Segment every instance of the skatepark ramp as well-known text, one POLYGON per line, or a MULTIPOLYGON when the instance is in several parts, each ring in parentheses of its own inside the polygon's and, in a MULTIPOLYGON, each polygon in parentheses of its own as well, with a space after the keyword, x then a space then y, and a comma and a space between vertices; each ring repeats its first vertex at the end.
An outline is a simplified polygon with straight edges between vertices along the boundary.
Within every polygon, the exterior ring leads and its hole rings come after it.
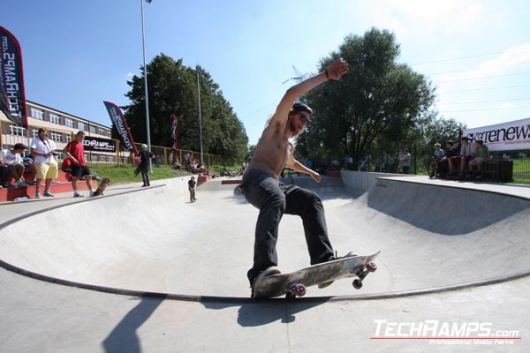
MULTIPOLYGON (((116 288, 136 291, 205 296, 248 297, 249 291, 245 273, 251 265, 255 222, 259 210, 248 204, 241 195, 234 194, 234 184, 224 184, 215 179, 199 186, 196 203, 188 203, 187 178, 165 180, 165 185, 86 201, 48 210, 2 225, 0 232, 0 259, 7 266, 38 275, 97 287, 116 288)), ((340 256, 349 251, 364 255, 382 250, 377 262, 379 270, 367 279, 362 291, 355 291, 348 280, 339 281, 324 290, 310 288, 307 296, 341 296, 359 294, 411 293, 500 280, 529 273, 530 267, 526 261, 529 251, 528 218, 530 214, 530 201, 528 189, 520 188, 510 193, 491 192, 486 184, 469 188, 464 184, 447 183, 437 184, 420 177, 399 177, 375 175, 359 183, 351 180, 351 175, 344 173, 342 178, 323 178, 321 185, 304 176, 289 178, 285 181, 314 189, 323 198, 331 241, 340 256)), ((285 215, 280 226, 278 249, 281 269, 287 273, 307 266, 309 262, 301 223, 298 217, 285 215)))

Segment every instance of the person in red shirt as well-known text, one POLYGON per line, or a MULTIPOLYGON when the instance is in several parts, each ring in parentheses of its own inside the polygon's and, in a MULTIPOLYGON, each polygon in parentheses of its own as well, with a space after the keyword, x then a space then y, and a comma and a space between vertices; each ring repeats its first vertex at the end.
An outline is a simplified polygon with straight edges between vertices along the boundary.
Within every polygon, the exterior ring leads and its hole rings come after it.
POLYGON ((92 178, 91 173, 87 165, 84 155, 84 147, 83 142, 85 135, 84 131, 79 131, 76 135, 75 139, 67 144, 68 145, 64 148, 64 152, 67 158, 71 159, 72 189, 73 187, 74 197, 82 197, 83 195, 79 194, 77 190, 77 180, 84 178, 90 191, 90 195, 94 194, 93 193, 92 184, 92 178))

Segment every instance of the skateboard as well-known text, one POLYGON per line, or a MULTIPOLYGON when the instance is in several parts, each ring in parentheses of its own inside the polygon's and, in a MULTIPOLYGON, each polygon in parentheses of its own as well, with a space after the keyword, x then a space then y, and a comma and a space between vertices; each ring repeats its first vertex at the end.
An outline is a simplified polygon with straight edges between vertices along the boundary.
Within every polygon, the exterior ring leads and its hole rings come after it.
POLYGON ((333 281, 344 278, 355 277, 352 284, 355 289, 360 289, 363 285, 363 280, 368 274, 377 270, 377 265, 372 261, 379 255, 380 251, 376 253, 368 256, 350 256, 311 266, 292 273, 282 274, 274 274, 264 278, 255 286, 253 298, 267 298, 276 297, 284 295, 289 299, 304 296, 307 291, 307 287, 316 285, 327 286, 333 281))
POLYGON ((98 196, 103 195, 103 193, 110 182, 110 179, 108 178, 103 178, 97 189, 93 192, 91 196, 98 196))

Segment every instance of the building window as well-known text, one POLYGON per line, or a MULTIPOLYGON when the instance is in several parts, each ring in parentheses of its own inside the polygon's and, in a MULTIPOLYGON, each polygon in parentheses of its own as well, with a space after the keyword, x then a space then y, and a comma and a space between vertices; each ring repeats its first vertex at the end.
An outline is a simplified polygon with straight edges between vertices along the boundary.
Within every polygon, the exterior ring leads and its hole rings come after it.
POLYGON ((70 134, 65 134, 65 142, 68 143, 72 140, 71 136, 73 135, 70 134))
POLYGON ((51 139, 56 142, 62 142, 62 135, 58 133, 53 133, 52 131, 51 135, 51 139))
POLYGON ((31 108, 31 117, 36 119, 39 120, 44 120, 44 113, 41 111, 37 109, 33 108, 31 108))
POLYGON ((78 122, 78 130, 81 131, 85 131, 85 124, 82 122, 78 122))
POLYGON ((56 124, 60 124, 60 118, 59 116, 54 114, 50 114, 50 122, 56 124))
POLYGON ((92 126, 89 126, 89 129, 90 133, 96 133, 96 127, 92 126))
POLYGON ((11 125, 10 124, 10 129, 11 135, 18 136, 25 136, 25 128, 17 126, 11 125))
POLYGON ((40 130, 35 128, 33 129, 32 130, 32 134, 34 139, 38 138, 38 130, 40 130))
POLYGON ((66 118, 65 119, 65 125, 70 128, 73 128, 74 127, 73 120, 66 118))

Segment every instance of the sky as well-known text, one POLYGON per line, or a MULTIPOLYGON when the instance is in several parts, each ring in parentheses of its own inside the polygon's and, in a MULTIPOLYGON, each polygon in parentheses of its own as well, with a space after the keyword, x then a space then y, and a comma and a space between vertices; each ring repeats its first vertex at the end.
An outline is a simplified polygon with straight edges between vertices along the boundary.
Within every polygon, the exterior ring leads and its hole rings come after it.
MULTIPOLYGON (((283 94, 295 81, 284 82, 296 75, 293 66, 301 73, 316 73, 320 60, 339 48, 345 37, 352 34, 361 36, 372 28, 392 31, 401 50, 397 62, 406 64, 429 80, 436 89, 436 102, 433 107, 442 117, 464 123, 470 128, 530 118, 530 2, 526 0, 379 0, 367 1, 345 0, 249 0, 220 1, 208 0, 183 1, 175 0, 153 0, 149 4, 144 1, 145 48, 147 63, 161 53, 183 61, 188 66, 199 65, 209 72, 244 125, 251 145, 257 142, 267 119, 273 112, 283 94)), ((141 0, 99 0, 83 1, 61 0, 0 0, 0 24, 17 36, 22 48, 27 99, 108 126, 112 125, 102 101, 111 101, 119 105, 127 105, 128 80, 134 75, 139 75, 143 63, 141 17, 141 0)))

